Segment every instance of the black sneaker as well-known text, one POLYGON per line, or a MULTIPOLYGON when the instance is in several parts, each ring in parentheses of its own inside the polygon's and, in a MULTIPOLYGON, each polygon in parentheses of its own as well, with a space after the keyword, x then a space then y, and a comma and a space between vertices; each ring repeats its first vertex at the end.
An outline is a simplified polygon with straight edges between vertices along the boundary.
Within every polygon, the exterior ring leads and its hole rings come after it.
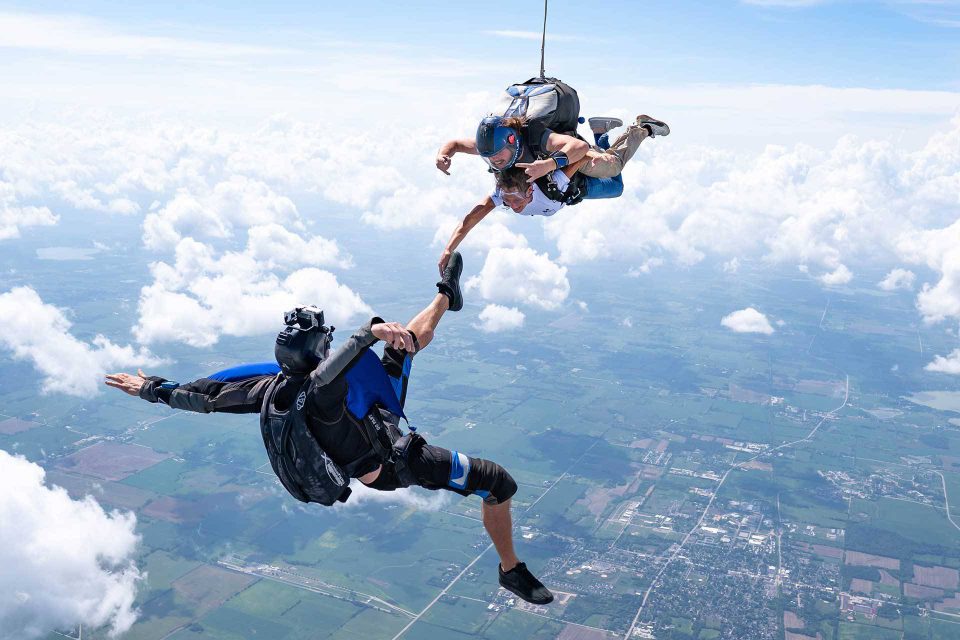
POLYGON ((450 259, 442 273, 442 280, 436 284, 440 292, 449 298, 449 311, 458 311, 462 309, 463 305, 463 300, 459 282, 463 266, 462 256, 458 251, 454 251, 450 259))
POLYGON ((527 569, 525 564, 521 562, 509 571, 505 573, 498 564, 499 582, 501 586, 527 602, 538 605, 546 605, 554 600, 553 594, 527 569))
POLYGON ((636 126, 640 126, 647 129, 651 138, 656 137, 668 136, 670 132, 669 126, 665 123, 644 114, 640 114, 636 120, 636 126))

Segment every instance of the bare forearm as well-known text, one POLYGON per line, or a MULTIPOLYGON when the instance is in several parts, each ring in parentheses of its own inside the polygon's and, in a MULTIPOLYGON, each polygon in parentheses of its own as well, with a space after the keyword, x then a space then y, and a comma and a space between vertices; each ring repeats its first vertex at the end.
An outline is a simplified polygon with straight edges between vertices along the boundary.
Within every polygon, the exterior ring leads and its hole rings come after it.
POLYGON ((489 195, 485 200, 475 206, 464 218, 457 226, 453 232, 445 248, 445 252, 452 252, 457 249, 460 244, 472 229, 490 213, 495 206, 489 195))
POLYGON ((478 153, 475 140, 469 139, 453 139, 444 143, 441 147, 439 153, 443 155, 451 156, 457 153, 465 153, 475 155, 479 154, 478 153))
POLYGON ((548 139, 547 144, 547 150, 551 152, 561 152, 565 154, 569 164, 575 163, 585 156, 590 147, 587 143, 575 137, 563 134, 552 133, 548 139))

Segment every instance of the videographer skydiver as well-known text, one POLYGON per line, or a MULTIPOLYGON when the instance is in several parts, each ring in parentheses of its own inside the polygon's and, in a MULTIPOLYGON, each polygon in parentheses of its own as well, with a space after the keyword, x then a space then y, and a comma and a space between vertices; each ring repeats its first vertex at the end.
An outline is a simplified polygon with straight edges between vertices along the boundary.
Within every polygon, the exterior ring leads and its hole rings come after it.
POLYGON ((350 477, 374 489, 385 491, 416 485, 433 490, 441 489, 482 497, 482 520, 500 558, 499 584, 528 602, 546 605, 554 596, 516 557, 512 534, 511 499, 518 487, 508 472, 496 463, 428 444, 416 431, 403 435, 400 426, 413 356, 429 344, 444 312, 461 310, 463 303, 459 283, 463 260, 456 252, 443 272, 437 296, 405 326, 374 317, 331 353, 333 328, 324 326, 322 312, 314 308, 299 308, 285 315, 286 326, 276 339, 275 353, 278 364, 261 373, 242 367, 182 385, 140 372, 107 374, 105 384, 148 401, 195 412, 260 413, 263 439, 273 468, 284 487, 299 500, 327 505, 348 500, 350 477), (380 339, 387 344, 382 358, 378 360, 369 348, 380 339))

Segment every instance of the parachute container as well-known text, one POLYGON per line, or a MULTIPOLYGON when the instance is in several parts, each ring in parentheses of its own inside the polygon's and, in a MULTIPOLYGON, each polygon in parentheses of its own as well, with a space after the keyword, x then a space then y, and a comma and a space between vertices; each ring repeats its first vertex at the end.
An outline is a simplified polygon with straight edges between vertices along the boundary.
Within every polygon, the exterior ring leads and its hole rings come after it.
POLYGON ((576 90, 556 78, 531 78, 525 82, 512 85, 507 88, 493 114, 502 115, 506 117, 525 116, 530 120, 540 121, 545 127, 559 133, 576 134, 580 108, 579 100, 576 90))

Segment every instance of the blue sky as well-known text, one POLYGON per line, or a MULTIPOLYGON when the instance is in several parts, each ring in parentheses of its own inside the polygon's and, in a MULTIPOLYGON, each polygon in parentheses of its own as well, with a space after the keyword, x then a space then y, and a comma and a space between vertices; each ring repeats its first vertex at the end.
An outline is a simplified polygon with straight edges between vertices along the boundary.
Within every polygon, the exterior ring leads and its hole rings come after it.
MULTIPOLYGON (((557 38, 548 47, 548 70, 581 82, 593 75, 616 73, 657 83, 745 83, 822 84, 838 87, 922 89, 957 89, 960 52, 960 3, 952 0, 896 1, 887 2, 778 0, 752 2, 595 2, 589 4, 552 0, 548 30, 557 38)), ((34 14, 87 16, 126 33, 293 49, 300 51, 361 48, 393 51, 398 55, 425 62, 436 56, 499 62, 517 61, 521 70, 537 71, 537 41, 491 35, 493 31, 538 32, 542 5, 535 0, 481 2, 367 2, 353 3, 279 2, 275 3, 197 2, 188 3, 38 2, 3 3, 4 10, 34 14)))
MULTIPOLYGON (((534 0, 522 2, 446 3, 442 2, 274 3, 197 2, 193 3, 30 2, 0 4, 0 54, 8 80, 0 90, 0 117, 13 122, 62 119, 63 113, 92 109, 130 115, 163 113, 196 122, 248 128, 280 112, 302 119, 347 122, 355 128, 373 120, 418 121, 466 130, 489 109, 491 97, 504 85, 537 74, 542 4, 534 0)), ((547 71, 579 88, 585 115, 612 115, 631 118, 639 111, 674 119, 678 144, 708 143, 729 148, 758 150, 769 144, 830 146, 845 133, 917 146, 948 123, 960 104, 960 1, 944 0, 874 2, 790 0, 742 2, 600 2, 587 5, 555 0, 550 5, 547 71)))

